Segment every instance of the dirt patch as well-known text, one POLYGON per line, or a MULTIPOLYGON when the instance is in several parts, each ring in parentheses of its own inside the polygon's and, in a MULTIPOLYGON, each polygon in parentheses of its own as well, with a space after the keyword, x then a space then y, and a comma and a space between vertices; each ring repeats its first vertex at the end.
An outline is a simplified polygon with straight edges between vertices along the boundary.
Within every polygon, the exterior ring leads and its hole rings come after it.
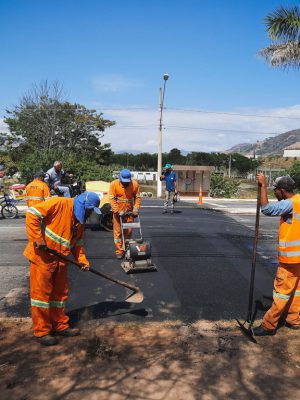
POLYGON ((271 399, 275 392, 278 399, 295 398, 295 394, 300 388, 300 362, 299 333, 282 327, 275 337, 260 338, 258 346, 250 342, 242 335, 235 322, 214 322, 202 321, 185 326, 181 321, 156 323, 101 323, 94 321, 84 324, 81 336, 73 338, 60 338, 59 345, 49 348, 42 347, 33 339, 30 319, 2 318, 0 322, 0 387, 1 399, 31 400, 58 399, 72 400, 83 399, 95 400, 104 399, 120 400, 127 399, 180 399, 184 400, 195 399, 207 400, 218 399, 271 399))

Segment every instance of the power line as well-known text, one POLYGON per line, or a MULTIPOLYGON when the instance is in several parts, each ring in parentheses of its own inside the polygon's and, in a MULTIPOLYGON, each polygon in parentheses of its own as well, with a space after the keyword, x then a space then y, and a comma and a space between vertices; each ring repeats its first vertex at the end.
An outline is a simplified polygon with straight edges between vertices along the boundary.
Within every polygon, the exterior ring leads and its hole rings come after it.
MULTIPOLYGON (((165 111, 171 111, 190 112, 208 114, 217 115, 238 116, 242 117, 261 118, 283 119, 296 120, 300 120, 300 117, 281 116, 271 115, 249 114, 235 113, 225 112, 211 111, 199 109, 172 108, 163 107, 165 111)), ((104 111, 135 111, 139 110, 148 111, 157 111, 157 108, 141 107, 105 107, 100 110, 95 112, 101 113, 104 111)), ((51 108, 49 109, 45 108, 41 111, 58 111, 62 112, 64 111, 69 112, 73 109, 64 110, 51 108)), ((5 112, 8 110, 3 108, 0 110, 5 112)), ((80 110, 80 106, 79 108, 74 107, 74 110, 80 110)), ((29 109, 28 111, 33 111, 33 109, 29 109)), ((92 107, 89 109, 97 109, 92 107)))
MULTIPOLYGON (((266 118, 276 118, 283 119, 300 120, 300 117, 279 116, 271 115, 249 114, 236 113, 224 112, 210 111, 199 109, 172 108, 164 107, 165 112, 166 111, 175 111, 192 112, 210 114, 222 115, 237 116, 245 117, 266 118)), ((144 110, 153 111, 157 109, 142 107, 135 107, 121 108, 117 108, 111 107, 113 108, 102 108, 103 111, 117 111, 144 110)))
MULTIPOLYGON (((171 125, 173 126, 168 126, 164 128, 165 130, 169 128, 171 129, 190 130, 212 131, 220 132, 235 133, 239 133, 237 134, 244 133, 260 135, 278 135, 281 133, 275 132, 266 132, 248 131, 244 130, 226 129, 217 128, 195 127, 181 126, 171 125)), ((154 129, 158 128, 156 126, 152 126, 130 125, 124 126, 126 125, 116 125, 112 127, 110 127, 111 130, 116 129, 154 129)))

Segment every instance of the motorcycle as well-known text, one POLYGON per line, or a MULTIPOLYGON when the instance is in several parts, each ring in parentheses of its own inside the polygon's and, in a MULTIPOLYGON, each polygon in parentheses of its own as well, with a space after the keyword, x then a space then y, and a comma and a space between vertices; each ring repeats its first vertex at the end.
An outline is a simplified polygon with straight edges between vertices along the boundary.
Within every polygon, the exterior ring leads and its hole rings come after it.
MULTIPOLYGON (((77 177, 64 177, 62 182, 60 186, 64 186, 69 188, 70 193, 71 197, 75 197, 86 191, 86 188, 85 183, 81 178, 79 174, 77 177)), ((63 196, 63 193, 56 188, 51 188, 50 193, 53 195, 57 195, 61 197, 63 196)))

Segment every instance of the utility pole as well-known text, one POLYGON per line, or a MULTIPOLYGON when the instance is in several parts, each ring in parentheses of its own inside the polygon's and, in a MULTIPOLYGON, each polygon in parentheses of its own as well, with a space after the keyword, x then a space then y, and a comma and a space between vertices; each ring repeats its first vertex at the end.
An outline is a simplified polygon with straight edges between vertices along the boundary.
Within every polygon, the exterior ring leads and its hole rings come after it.
POLYGON ((162 182, 160 181, 160 177, 162 173, 162 121, 163 107, 166 82, 169 77, 168 73, 163 75, 164 83, 163 89, 161 88, 160 87, 159 106, 160 116, 159 120, 158 141, 158 147, 157 168, 157 198, 161 198, 162 196, 162 182))

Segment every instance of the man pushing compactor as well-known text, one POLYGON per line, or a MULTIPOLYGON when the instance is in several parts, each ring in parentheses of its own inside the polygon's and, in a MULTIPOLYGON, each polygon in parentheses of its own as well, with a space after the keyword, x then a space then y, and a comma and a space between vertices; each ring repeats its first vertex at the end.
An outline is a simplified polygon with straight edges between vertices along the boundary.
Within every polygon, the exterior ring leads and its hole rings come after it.
MULTIPOLYGON (((133 222, 133 217, 138 215, 141 202, 139 183, 131 177, 131 173, 127 168, 120 171, 119 178, 111 182, 110 187, 110 202, 113 213, 113 228, 116 258, 121 259, 124 257, 124 245, 122 242, 122 234, 120 218, 124 218, 124 221, 129 222, 133 222), (129 212, 133 214, 126 216, 129 212)), ((126 229, 124 232, 125 239, 129 239, 132 233, 132 229, 126 229)))

